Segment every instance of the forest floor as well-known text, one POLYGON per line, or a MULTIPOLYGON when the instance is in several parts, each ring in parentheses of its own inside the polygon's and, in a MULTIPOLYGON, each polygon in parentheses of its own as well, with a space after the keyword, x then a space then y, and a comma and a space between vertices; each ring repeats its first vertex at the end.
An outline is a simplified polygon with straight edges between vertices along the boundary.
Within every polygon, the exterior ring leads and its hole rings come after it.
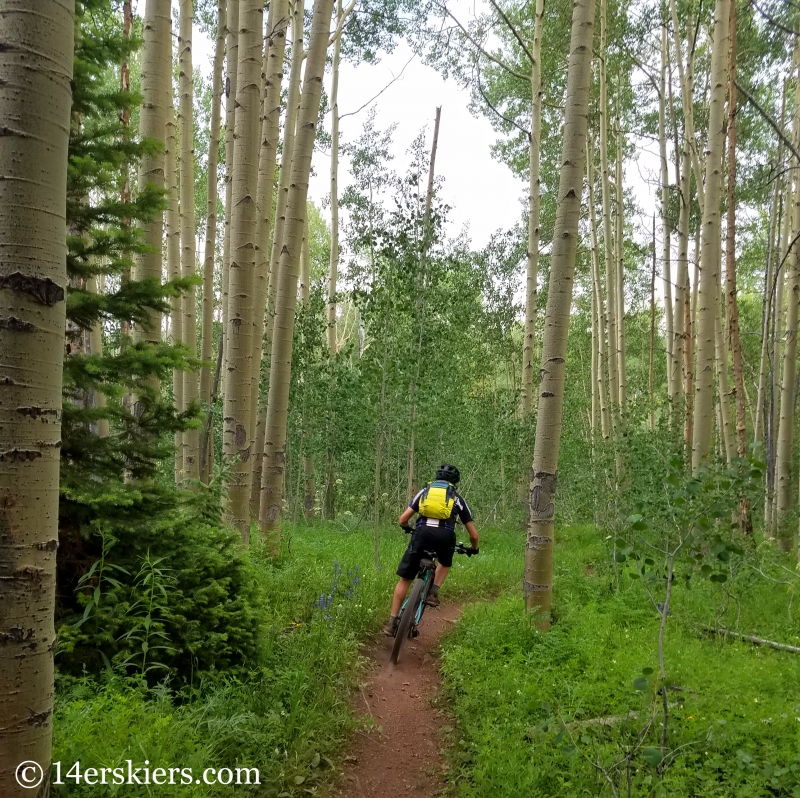
POLYGON ((443 726, 448 719, 441 693, 441 680, 438 662, 438 650, 442 637, 461 617, 461 604, 443 604, 439 610, 426 612, 419 637, 406 643, 397 665, 388 663, 393 640, 381 635, 367 652, 370 664, 366 680, 356 697, 356 710, 365 730, 357 729, 348 753, 344 758, 344 772, 338 794, 339 798, 402 798, 406 796, 432 796, 442 788, 448 769, 447 760, 441 755, 443 726))

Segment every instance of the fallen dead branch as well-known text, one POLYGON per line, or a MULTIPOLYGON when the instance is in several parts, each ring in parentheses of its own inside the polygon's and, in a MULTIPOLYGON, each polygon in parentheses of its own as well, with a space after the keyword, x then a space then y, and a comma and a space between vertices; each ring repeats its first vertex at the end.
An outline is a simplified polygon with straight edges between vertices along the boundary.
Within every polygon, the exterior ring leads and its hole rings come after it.
POLYGON ((742 634, 722 628, 717 628, 702 624, 698 627, 706 633, 737 638, 751 643, 755 645, 763 645, 777 650, 791 652, 789 653, 800 654, 800 647, 764 639, 751 635, 742 634))

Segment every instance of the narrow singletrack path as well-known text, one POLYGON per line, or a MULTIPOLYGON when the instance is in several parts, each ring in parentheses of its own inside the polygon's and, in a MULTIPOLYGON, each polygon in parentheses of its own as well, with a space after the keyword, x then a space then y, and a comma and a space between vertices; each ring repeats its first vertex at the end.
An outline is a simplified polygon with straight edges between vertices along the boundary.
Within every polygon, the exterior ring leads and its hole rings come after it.
POLYGON ((357 706, 366 720, 374 723, 355 734, 338 791, 337 798, 406 798, 410 796, 433 796, 444 784, 446 762, 440 752, 442 748, 441 729, 446 722, 443 708, 437 708, 440 686, 437 658, 438 645, 442 636, 461 616, 461 604, 443 604, 439 609, 427 611, 421 624, 419 638, 405 641, 397 667, 390 665, 389 660, 393 640, 383 635, 367 653, 374 665, 357 699, 357 706))

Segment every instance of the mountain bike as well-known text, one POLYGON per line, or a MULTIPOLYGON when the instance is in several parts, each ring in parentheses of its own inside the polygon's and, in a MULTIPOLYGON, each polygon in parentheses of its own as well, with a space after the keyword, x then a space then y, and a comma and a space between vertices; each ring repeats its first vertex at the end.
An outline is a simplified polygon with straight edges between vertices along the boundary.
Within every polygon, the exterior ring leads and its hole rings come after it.
MULTIPOLYGON (((406 639, 416 638, 419 634, 419 625, 426 607, 426 603, 433 581, 436 565, 437 556, 435 552, 424 550, 420 565, 419 572, 409 595, 403 603, 398 616, 399 620, 390 657, 390 663, 397 664, 401 648, 406 639)), ((455 548, 455 552, 466 555, 471 556, 474 550, 459 541, 455 548)), ((412 534, 415 530, 410 527, 400 527, 408 534, 412 534)))

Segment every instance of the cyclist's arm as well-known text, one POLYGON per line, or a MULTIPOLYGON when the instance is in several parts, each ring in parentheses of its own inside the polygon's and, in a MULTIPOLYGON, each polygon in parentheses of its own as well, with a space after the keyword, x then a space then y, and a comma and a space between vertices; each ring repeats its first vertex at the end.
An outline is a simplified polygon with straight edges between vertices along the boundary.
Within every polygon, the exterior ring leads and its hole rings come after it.
POLYGON ((478 533, 474 524, 472 521, 467 521, 465 526, 469 534, 470 539, 472 548, 476 550, 479 548, 479 538, 478 533))
POLYGON ((399 522, 400 526, 405 526, 414 514, 416 511, 411 507, 407 507, 404 511, 399 517, 399 522))

